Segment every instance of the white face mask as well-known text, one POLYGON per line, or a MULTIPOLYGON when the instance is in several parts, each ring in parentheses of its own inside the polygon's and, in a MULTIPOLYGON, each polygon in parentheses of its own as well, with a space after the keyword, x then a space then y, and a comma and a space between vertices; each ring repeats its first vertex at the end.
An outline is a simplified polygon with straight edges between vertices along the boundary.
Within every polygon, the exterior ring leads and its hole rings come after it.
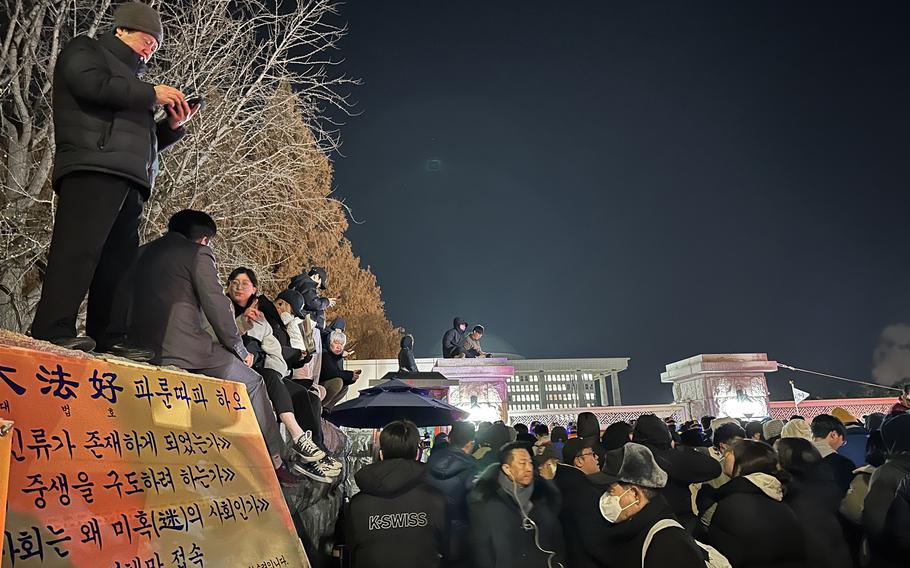
POLYGON ((632 489, 628 489, 619 496, 615 496, 607 492, 602 495, 599 502, 600 511, 603 517, 608 521, 615 524, 622 512, 638 503, 638 500, 624 507, 621 506, 620 501, 621 497, 630 491, 632 489))
POLYGON ((292 314, 288 312, 283 312, 280 314, 281 320, 285 325, 290 323, 293 319, 294 318, 293 314, 292 314))

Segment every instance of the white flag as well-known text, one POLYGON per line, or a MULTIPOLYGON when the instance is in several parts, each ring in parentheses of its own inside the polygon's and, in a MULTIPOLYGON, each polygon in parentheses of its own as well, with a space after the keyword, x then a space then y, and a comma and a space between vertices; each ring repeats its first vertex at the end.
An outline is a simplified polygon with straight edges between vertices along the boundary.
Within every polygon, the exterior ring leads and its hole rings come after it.
POLYGON ((793 398, 796 405, 797 405, 810 397, 810 393, 797 388, 791 383, 791 387, 793 392, 793 398))

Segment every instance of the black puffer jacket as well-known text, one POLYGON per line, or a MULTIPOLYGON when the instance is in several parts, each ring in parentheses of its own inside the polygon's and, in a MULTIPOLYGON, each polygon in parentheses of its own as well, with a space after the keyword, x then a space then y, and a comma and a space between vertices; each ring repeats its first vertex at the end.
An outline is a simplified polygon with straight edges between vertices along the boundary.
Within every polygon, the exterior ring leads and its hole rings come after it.
POLYGON ((363 467, 354 476, 360 492, 351 499, 346 533, 355 568, 434 568, 439 566, 445 550, 445 498, 435 489, 425 484, 426 465, 413 460, 391 459, 363 467))
POLYGON ((704 483, 719 476, 722 471, 720 464, 713 458, 692 448, 686 447, 671 448, 672 440, 670 432, 663 420, 653 415, 644 415, 637 421, 633 434, 633 441, 649 448, 659 466, 666 471, 668 478, 666 486, 661 490, 675 516, 690 532, 696 524, 696 517, 692 509, 690 484, 704 483))
POLYGON ((310 315, 317 327, 322 331, 325 327, 325 310, 329 308, 330 304, 330 299, 320 296, 318 286, 307 274, 302 274, 292 278, 288 287, 297 291, 303 295, 304 301, 304 312, 310 315))
POLYGON ((873 563, 879 562, 885 565, 893 547, 886 522, 888 510, 895 498, 898 486, 910 473, 910 414, 892 415, 883 422, 881 430, 883 439, 890 453, 886 463, 876 469, 870 479, 868 492, 864 502, 862 517, 862 525, 869 542, 873 563))
POLYGON ((433 451, 427 463, 427 475, 425 479, 427 484, 437 489, 445 496, 447 507, 448 533, 450 540, 447 558, 453 562, 459 562, 470 555, 468 548, 468 540, 469 518, 467 504, 468 493, 473 487, 479 468, 478 460, 458 449, 447 447, 443 449, 433 451))
POLYGON ((807 555, 806 568, 851 568, 853 564, 851 553, 844 535, 838 516, 841 498, 841 492, 829 467, 825 463, 821 463, 806 476, 794 479, 788 486, 784 502, 790 506, 805 531, 805 543, 807 555))
POLYGON ((790 507, 782 501, 782 486, 779 481, 765 474, 753 474, 749 476, 734 478, 717 490, 719 499, 705 541, 719 550, 737 568, 806 568, 806 542, 803 528, 790 507))
MULTIPOLYGON (((661 519, 675 519, 663 497, 659 495, 634 516, 609 528, 602 533, 604 545, 610 552, 601 557, 602 565, 612 568, 642 568, 642 549, 649 530, 661 519)), ((683 529, 676 527, 669 527, 654 533, 645 558, 644 568, 705 568, 705 553, 683 529)))
POLYGON ((529 516, 536 526, 536 530, 524 530, 523 518, 515 498, 500 487, 498 479, 501 469, 499 464, 493 464, 482 473, 469 497, 468 505, 471 523, 471 544, 475 568, 548 568, 548 555, 540 550, 535 542, 535 534, 542 549, 556 553, 551 564, 556 567, 556 562, 564 562, 562 529, 558 518, 561 505, 560 493, 551 482, 535 476, 529 516))
POLYGON ((570 465, 558 464, 554 482, 560 491, 563 503, 560 515, 566 546, 566 556, 569 568, 597 568, 608 566, 606 560, 612 556, 612 550, 604 538, 605 531, 609 530, 614 526, 603 518, 599 508, 599 499, 610 486, 597 485, 590 480, 589 476, 579 469, 570 465))
POLYGON ((55 69, 53 87, 53 113, 56 149, 53 176, 54 187, 64 175, 78 171, 95 171, 124 177, 136 183, 141 190, 144 199, 148 199, 158 171, 158 152, 177 141, 186 133, 182 128, 173 132, 166 122, 156 126, 153 113, 156 97, 153 85, 142 81, 138 78, 142 65, 139 55, 112 33, 105 33, 95 39, 80 35, 69 41, 59 56, 55 69))

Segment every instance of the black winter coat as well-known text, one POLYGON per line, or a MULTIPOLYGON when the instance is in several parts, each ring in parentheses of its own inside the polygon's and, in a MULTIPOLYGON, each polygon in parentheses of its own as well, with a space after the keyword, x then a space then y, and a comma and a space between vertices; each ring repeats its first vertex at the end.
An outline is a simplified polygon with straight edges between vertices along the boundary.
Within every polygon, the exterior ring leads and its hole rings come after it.
POLYGON ((661 491, 668 503, 674 515, 690 532, 698 520, 692 509, 690 484, 703 483, 716 478, 722 473, 722 469, 718 461, 710 456, 689 447, 667 448, 658 448, 651 445, 645 444, 652 452, 659 466, 666 471, 668 478, 667 484, 661 491))
POLYGON ((398 355, 399 370, 415 373, 418 372, 418 369, 413 352, 413 336, 407 335, 401 339, 401 348, 398 355))
POLYGON ((471 525, 470 530, 472 550, 475 568, 548 568, 548 555, 540 550, 535 543, 535 533, 542 549, 556 553, 552 563, 564 562, 562 529, 558 518, 561 507, 561 498, 558 490, 551 482, 535 476, 529 516, 536 526, 536 530, 524 530, 520 509, 513 496, 505 492, 497 482, 501 467, 494 463, 482 473, 469 497, 468 504, 471 525))
POLYGON ((875 557, 875 568, 902 568, 907 566, 907 560, 910 556, 910 476, 904 478, 898 487, 895 497, 888 510, 886 517, 886 529, 885 539, 889 544, 887 548, 879 550, 875 557))
MULTIPOLYGON (((666 501, 659 495, 629 520, 618 523, 602 534, 611 553, 603 558, 604 565, 613 568, 642 568, 642 550, 647 534, 657 521, 664 519, 675 519, 666 501)), ((705 554, 684 529, 669 527, 655 533, 650 544, 645 561, 644 568, 705 568, 705 554)))
POLYGON ((311 316, 319 330, 325 329, 325 310, 329 308, 330 304, 330 300, 319 295, 318 285, 306 274, 302 274, 292 278, 288 287, 297 291, 302 294, 304 301, 303 311, 311 316))
POLYGON ((834 475, 834 478, 841 491, 841 497, 845 496, 853 479, 853 472, 857 467, 851 459, 835 452, 824 457, 822 461, 829 466, 834 475))
POLYGON ((565 464, 559 464, 554 481, 562 497, 562 507, 560 516, 566 547, 566 557, 569 568, 598 568, 610 565, 605 560, 612 555, 612 550, 604 538, 604 532, 609 530, 614 526, 603 518, 599 508, 599 498, 610 488, 592 483, 589 477, 579 469, 565 464))
POLYGON ((870 480, 869 490, 865 499, 862 516, 862 525, 868 539, 874 567, 878 561, 885 567, 893 547, 887 522, 887 516, 889 508, 894 501, 897 489, 903 479, 910 475, 910 451, 903 451, 890 456, 884 465, 877 467, 870 480))
POLYGON ((469 528, 469 519, 467 499, 479 470, 479 465, 476 459, 462 451, 449 446, 445 448, 433 451, 427 463, 427 474, 425 480, 427 484, 439 490, 446 497, 449 544, 447 558, 452 562, 459 562, 471 555, 468 548, 469 528))
POLYGON ((425 484, 426 465, 413 460, 391 459, 363 467, 354 476, 360 492, 351 499, 349 512, 346 519, 347 527, 346 534, 353 561, 354 568, 437 568, 445 551, 445 498, 435 489, 425 484))
POLYGON ((341 378, 345 385, 352 385, 355 381, 354 371, 350 371, 344 370, 344 360, 343 355, 337 355, 329 349, 325 349, 322 354, 321 361, 320 382, 335 378, 341 378))
POLYGON ((465 333, 459 329, 459 325, 467 325, 467 322, 460 318, 453 319, 453 328, 446 332, 442 340, 442 354, 443 358, 454 358, 463 353, 462 343, 465 333))
POLYGON ((851 568, 853 564, 851 554, 840 523, 838 515, 841 499, 841 493, 829 468, 823 463, 803 479, 798 478, 789 484, 784 501, 790 507, 805 530, 805 542, 807 557, 806 568, 851 568))
POLYGON ((144 199, 148 200, 158 169, 158 152, 179 140, 185 133, 184 129, 171 130, 166 122, 156 125, 153 113, 156 97, 153 85, 137 78, 142 68, 141 58, 113 33, 104 33, 96 39, 85 36, 78 36, 69 41, 60 54, 55 68, 53 84, 53 115, 56 149, 54 161, 53 182, 55 189, 62 176, 78 171, 95 171, 127 178, 139 187, 144 199))
POLYGON ((806 568, 805 536, 802 526, 788 505, 767 493, 747 477, 736 477, 721 487, 717 493, 719 499, 705 541, 719 550, 737 568, 806 568))

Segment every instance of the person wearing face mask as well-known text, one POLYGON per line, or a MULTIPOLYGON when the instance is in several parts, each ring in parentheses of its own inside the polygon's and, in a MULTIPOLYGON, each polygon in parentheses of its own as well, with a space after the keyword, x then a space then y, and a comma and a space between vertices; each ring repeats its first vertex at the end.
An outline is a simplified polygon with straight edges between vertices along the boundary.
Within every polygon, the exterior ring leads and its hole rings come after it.
POLYGON ((645 446, 632 441, 617 449, 607 453, 605 470, 590 476, 600 483, 610 487, 599 499, 599 510, 603 518, 614 526, 603 532, 603 537, 608 541, 611 553, 605 560, 605 565, 617 568, 705 568, 706 553, 680 525, 660 491, 667 484, 668 475, 656 462, 653 453, 645 446))
POLYGON ((781 480, 790 477, 779 469, 777 453, 767 443, 750 440, 737 440, 725 454, 723 468, 731 480, 717 491, 717 501, 704 542, 715 547, 728 558, 731 564, 737 568, 805 568, 808 564, 806 553, 806 537, 802 526, 793 511, 783 500, 786 489, 781 480))
POLYGON ((475 568, 567 568, 563 559, 563 534, 558 518, 561 502, 559 492, 551 482, 536 476, 531 452, 525 444, 512 442, 500 447, 499 462, 491 465, 481 473, 469 497, 468 505, 471 526, 470 539, 475 568))

